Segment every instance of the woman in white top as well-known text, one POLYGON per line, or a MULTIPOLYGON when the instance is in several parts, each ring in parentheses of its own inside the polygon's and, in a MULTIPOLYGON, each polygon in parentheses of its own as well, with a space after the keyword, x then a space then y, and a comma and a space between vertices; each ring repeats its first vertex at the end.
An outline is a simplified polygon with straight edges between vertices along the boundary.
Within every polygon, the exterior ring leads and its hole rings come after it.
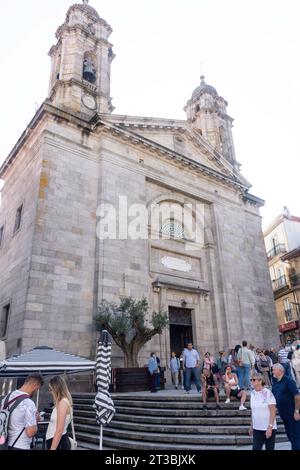
POLYGON ((276 421, 276 401, 274 396, 270 390, 265 387, 264 376, 260 373, 255 373, 251 379, 253 388, 251 393, 250 404, 252 412, 252 421, 249 430, 249 435, 253 435, 253 450, 262 450, 263 444, 265 444, 265 450, 274 450, 275 444, 275 439, 277 426, 276 421))
POLYGON ((240 406, 238 410, 243 411, 248 409, 244 406, 244 404, 247 398, 247 394, 245 390, 241 389, 240 388, 238 382, 238 378, 235 372, 233 372, 230 366, 227 366, 225 371, 225 375, 223 376, 224 386, 225 391, 227 398, 225 402, 226 404, 230 403, 232 397, 237 398, 235 399, 240 399, 240 406))
POLYGON ((71 444, 67 432, 68 425, 70 424, 72 417, 72 398, 65 381, 62 377, 56 376, 51 379, 49 383, 49 392, 52 393, 55 407, 52 412, 46 435, 47 450, 71 450, 71 444))

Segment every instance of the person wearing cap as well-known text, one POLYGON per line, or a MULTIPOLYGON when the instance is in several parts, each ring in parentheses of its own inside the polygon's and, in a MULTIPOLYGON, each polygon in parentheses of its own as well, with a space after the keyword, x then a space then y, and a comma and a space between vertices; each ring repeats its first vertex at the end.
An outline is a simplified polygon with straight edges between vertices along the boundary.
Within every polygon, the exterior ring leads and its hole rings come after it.
POLYGON ((240 389, 239 384, 238 378, 236 374, 237 373, 233 373, 231 367, 227 366, 225 374, 223 378, 225 391, 227 398, 225 402, 226 404, 230 403, 230 397, 234 397, 238 399, 240 398, 241 400, 239 409, 240 411, 244 410, 248 410, 247 409, 244 405, 245 401, 246 401, 247 395, 246 391, 242 389, 240 389))
POLYGON ((272 387, 272 391, 275 397, 278 411, 284 425, 288 439, 291 443, 292 450, 300 450, 300 395, 295 381, 290 377, 286 375, 284 366, 278 363, 273 365, 272 371, 274 378, 272 387))
POLYGON ((252 414, 251 417, 251 424, 249 430, 249 435, 253 437, 253 450, 261 450, 265 443, 265 450, 274 450, 277 425, 276 420, 276 400, 273 394, 269 389, 265 387, 264 375, 260 373, 254 373, 251 379, 253 389, 250 396, 250 406, 252 414))

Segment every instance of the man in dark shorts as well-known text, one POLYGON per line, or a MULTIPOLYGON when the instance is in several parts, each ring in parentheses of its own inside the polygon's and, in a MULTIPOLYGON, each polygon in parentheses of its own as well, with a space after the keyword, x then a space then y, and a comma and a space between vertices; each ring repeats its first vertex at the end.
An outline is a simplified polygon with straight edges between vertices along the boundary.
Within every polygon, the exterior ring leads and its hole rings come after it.
POLYGON ((219 403, 219 391, 216 379, 212 371, 207 369, 203 369, 203 372, 201 377, 202 387, 203 409, 207 409, 206 400, 207 402, 207 397, 214 397, 216 401, 216 408, 218 409, 220 408, 219 403))

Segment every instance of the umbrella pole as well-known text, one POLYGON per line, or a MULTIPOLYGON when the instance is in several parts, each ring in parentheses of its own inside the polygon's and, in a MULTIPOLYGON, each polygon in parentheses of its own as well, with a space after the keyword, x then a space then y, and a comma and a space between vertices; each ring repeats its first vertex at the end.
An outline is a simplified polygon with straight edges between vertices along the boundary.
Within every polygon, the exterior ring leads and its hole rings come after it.
POLYGON ((100 425, 100 431, 99 446, 99 450, 102 450, 103 446, 103 427, 104 426, 100 425))

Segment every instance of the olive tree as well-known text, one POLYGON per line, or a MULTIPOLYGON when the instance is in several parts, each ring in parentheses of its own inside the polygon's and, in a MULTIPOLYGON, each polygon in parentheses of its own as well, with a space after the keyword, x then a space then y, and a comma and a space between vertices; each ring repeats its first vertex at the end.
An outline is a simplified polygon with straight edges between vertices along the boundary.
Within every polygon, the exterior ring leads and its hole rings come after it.
POLYGON ((104 329, 108 331, 114 340, 116 344, 120 347, 124 354, 125 367, 138 367, 138 354, 142 347, 156 335, 161 333, 168 323, 168 317, 166 312, 161 311, 150 314, 148 301, 144 297, 140 300, 135 300, 131 297, 123 297, 118 304, 104 301, 98 306, 98 312, 95 318, 95 322, 98 330, 104 329), (151 328, 146 324, 148 319, 151 328))

